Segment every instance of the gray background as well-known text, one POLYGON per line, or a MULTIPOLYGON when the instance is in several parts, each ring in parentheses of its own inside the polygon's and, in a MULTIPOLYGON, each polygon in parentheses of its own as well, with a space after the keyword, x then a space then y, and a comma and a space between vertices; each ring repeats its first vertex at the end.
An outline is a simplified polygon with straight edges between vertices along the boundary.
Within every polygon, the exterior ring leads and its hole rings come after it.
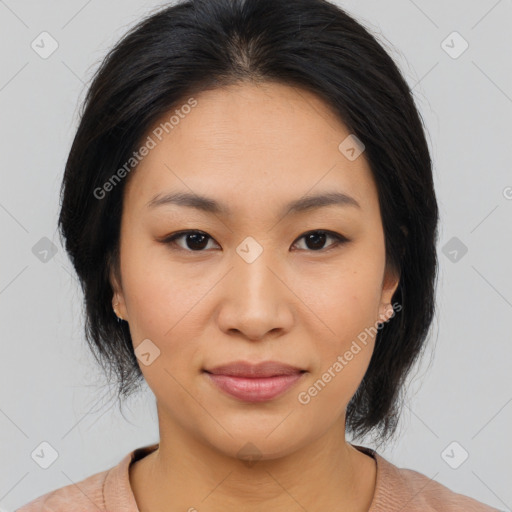
MULTIPOLYGON (((401 439, 380 453, 398 466, 412 468, 455 490, 506 511, 512 509, 512 438, 511 325, 512 311, 512 197, 511 148, 512 78, 510 53, 512 48, 512 0, 463 1, 353 0, 339 3, 375 34, 395 58, 412 87, 428 130, 441 216, 439 251, 441 265, 437 298, 438 310, 430 339, 431 351, 408 380, 409 399, 400 425, 401 439), (445 461, 458 462, 463 448, 470 457, 455 470, 445 461), (459 56, 463 41, 450 34, 456 30, 470 46, 459 56), (448 459, 445 449, 454 441, 458 444, 448 459)), ((0 508, 9 511, 44 493, 113 466, 130 450, 159 440, 153 395, 148 390, 130 401, 122 416, 109 399, 109 391, 83 340, 81 294, 70 263, 59 242, 56 230, 61 176, 88 81, 108 49, 141 17, 164 2, 135 0, 0 1, 0 70, 1 154, 0 221, 1 232, 0 275, 1 354, 0 363, 0 508), (30 47, 43 30, 49 32, 60 46, 45 60, 30 47), (51 444, 60 456, 44 470, 30 456, 43 440, 51 444), (43 255, 51 240, 58 252, 43 255)))

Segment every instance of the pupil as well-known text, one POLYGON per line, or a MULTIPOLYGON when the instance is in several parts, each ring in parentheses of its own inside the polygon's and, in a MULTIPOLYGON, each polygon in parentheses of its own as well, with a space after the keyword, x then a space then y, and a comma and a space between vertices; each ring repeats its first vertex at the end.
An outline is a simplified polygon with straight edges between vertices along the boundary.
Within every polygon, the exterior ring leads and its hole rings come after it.
POLYGON ((204 248, 206 244, 199 242, 199 247, 194 247, 194 244, 197 243, 197 238, 202 239, 203 243, 206 239, 206 236, 202 234, 196 233, 188 235, 188 240, 192 239, 192 247, 188 242, 187 245, 192 249, 200 249, 204 248))
POLYGON ((308 247, 310 248, 317 249, 321 249, 325 242, 326 233, 321 233, 317 234, 313 233, 306 238, 307 242, 309 241, 313 241, 313 246, 315 247, 309 247, 309 244, 308 247))

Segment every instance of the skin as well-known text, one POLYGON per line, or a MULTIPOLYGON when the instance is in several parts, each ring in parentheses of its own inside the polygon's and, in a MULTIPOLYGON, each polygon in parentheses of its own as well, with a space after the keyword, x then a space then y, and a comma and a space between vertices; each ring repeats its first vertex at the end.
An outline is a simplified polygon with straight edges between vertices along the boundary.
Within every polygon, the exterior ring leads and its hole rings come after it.
POLYGON ((400 279, 386 267, 384 237, 376 187, 364 153, 352 162, 337 148, 350 132, 321 99, 303 90, 274 83, 256 85, 244 84, 208 91, 196 96, 198 104, 141 162, 126 184, 121 225, 121 280, 111 277, 118 314, 128 322, 135 349, 146 338, 159 348, 160 354, 148 367, 138 362, 149 386, 156 396, 160 435, 159 449, 130 466, 130 480, 140 511, 184 511, 281 511, 326 510, 367 511, 375 493, 376 462, 345 441, 345 409, 367 370, 376 339, 372 335, 359 353, 306 405, 298 402, 298 393, 307 390, 348 349, 360 333, 393 315, 389 305, 400 279), (228 396, 213 385, 201 370, 239 359, 255 362, 275 359, 307 370, 298 384, 279 397, 263 403, 247 403, 228 396), (155 195, 173 191, 191 192, 213 198, 233 210, 227 217, 173 204, 150 209, 146 205, 155 195), (281 216, 283 205, 304 195, 337 190, 354 197, 362 207, 332 206, 281 216), (235 250, 250 235, 264 249, 260 256, 249 264, 235 250), (322 229, 341 234, 350 240, 337 246, 335 238, 309 244, 304 233, 322 229), (185 235, 170 245, 160 241, 170 234, 195 228, 209 235, 203 242, 185 235), (261 458, 251 466, 236 455, 249 442, 256 446, 261 458))

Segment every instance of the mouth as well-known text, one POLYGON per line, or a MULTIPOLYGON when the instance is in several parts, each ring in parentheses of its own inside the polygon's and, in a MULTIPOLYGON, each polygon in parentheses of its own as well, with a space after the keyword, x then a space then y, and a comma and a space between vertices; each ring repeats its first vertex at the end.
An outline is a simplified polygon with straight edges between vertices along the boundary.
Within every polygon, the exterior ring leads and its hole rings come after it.
POLYGON ((267 361, 257 364, 253 364, 243 361, 238 361, 218 366, 203 371, 208 378, 218 389, 231 396, 245 402, 262 402, 276 398, 296 384, 307 371, 298 367, 274 361, 267 361))
POLYGON ((261 378, 288 375, 293 375, 306 371, 299 367, 275 361, 266 361, 254 364, 244 361, 237 361, 220 365, 203 371, 215 375, 224 375, 236 377, 253 378, 261 378))

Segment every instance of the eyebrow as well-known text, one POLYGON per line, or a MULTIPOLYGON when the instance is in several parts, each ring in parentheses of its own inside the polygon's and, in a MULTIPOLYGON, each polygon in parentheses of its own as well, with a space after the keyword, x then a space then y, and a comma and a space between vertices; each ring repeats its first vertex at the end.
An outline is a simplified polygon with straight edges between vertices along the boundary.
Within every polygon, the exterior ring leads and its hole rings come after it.
MULTIPOLYGON (((146 204, 147 208, 151 209, 162 206, 171 205, 175 205, 197 209, 209 213, 228 216, 232 213, 228 207, 211 198, 187 192, 176 192, 163 195, 159 193, 155 196, 146 204)), ((351 196, 341 192, 329 192, 321 194, 306 196, 288 203, 283 209, 281 213, 282 216, 335 205, 336 206, 362 208, 357 200, 351 196)))

